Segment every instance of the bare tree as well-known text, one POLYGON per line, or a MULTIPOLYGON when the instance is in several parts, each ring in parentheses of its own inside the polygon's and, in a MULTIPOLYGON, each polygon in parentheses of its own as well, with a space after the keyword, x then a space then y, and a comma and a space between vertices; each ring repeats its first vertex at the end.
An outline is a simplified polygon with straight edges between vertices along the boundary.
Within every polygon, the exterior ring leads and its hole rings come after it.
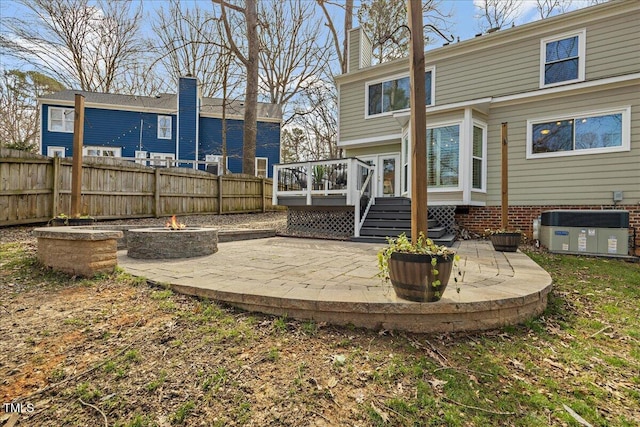
POLYGON ((244 8, 230 3, 223 0, 211 0, 220 5, 220 18, 225 30, 230 49, 246 68, 246 85, 244 105, 243 154, 243 173, 253 175, 255 174, 255 163, 257 128, 257 103, 259 80, 259 47, 260 41, 258 35, 258 17, 256 0, 246 0, 244 8), (244 38, 246 42, 246 50, 241 47, 240 41, 235 41, 236 36, 231 26, 231 19, 228 10, 240 14, 244 19, 246 32, 244 38))
POLYGON ((330 52, 327 39, 323 37, 321 30, 321 21, 316 18, 312 4, 301 0, 273 0, 268 2, 261 2, 258 13, 260 21, 260 39, 261 91, 267 94, 267 102, 281 104, 289 121, 295 112, 287 112, 287 104, 291 99, 302 91, 328 67, 330 52), (281 25, 284 21, 288 25, 281 25))
POLYGON ((0 37, 0 45, 7 54, 34 66, 68 86, 90 91, 112 92, 124 89, 125 76, 128 71, 133 68, 144 51, 144 44, 139 33, 139 28, 142 17, 142 2, 134 8, 132 1, 99 0, 91 3, 87 0, 16 0, 28 11, 24 16, 6 19, 6 31, 0 37))
POLYGON ((292 133, 287 148, 299 158, 295 160, 315 160, 329 158, 338 158, 340 154, 337 144, 337 91, 335 85, 331 79, 317 80, 310 84, 296 100, 296 114, 290 126, 292 133), (303 130, 296 133, 295 128, 303 130))
POLYGON ((515 21, 521 14, 521 0, 482 0, 480 6, 478 3, 474 3, 479 10, 475 17, 480 19, 479 24, 480 30, 484 32, 490 30, 503 28, 506 26, 513 25, 515 21))
POLYGON ((327 5, 336 5, 342 7, 341 3, 336 4, 325 0, 316 0, 317 3, 321 8, 325 16, 326 21, 325 24, 328 28, 331 34, 333 42, 342 73, 346 73, 348 60, 347 56, 348 44, 347 33, 352 29, 353 19, 353 0, 346 0, 344 3, 344 8, 345 12, 344 17, 344 31, 342 44, 340 41, 339 35, 333 20, 327 8, 327 5))
POLYGON ((570 10, 572 5, 572 0, 536 0, 536 7, 538 12, 541 19, 545 19, 551 16, 564 13, 570 10))
MULTIPOLYGON (((374 60, 379 63, 408 56, 410 38, 407 23, 407 1, 391 0, 369 0, 362 2, 357 14, 362 27, 374 44, 374 60)), ((424 32, 425 44, 433 43, 437 40, 431 38, 433 31, 431 26, 435 27, 442 31, 447 31, 450 25, 451 12, 444 11, 442 4, 437 0, 421 0, 423 14, 428 25, 424 25, 424 32)))
POLYGON ((22 150, 31 151, 37 148, 37 137, 39 133, 39 125, 36 102, 37 97, 65 89, 60 83, 38 72, 30 71, 9 70, 2 74, 0 82, 0 146, 22 150))
POLYGON ((218 59, 229 50, 222 40, 219 23, 216 17, 196 4, 190 8, 185 8, 180 0, 170 0, 167 9, 157 9, 157 20, 151 25, 158 39, 156 50, 160 56, 159 60, 176 82, 179 77, 188 74, 197 78, 199 83, 202 95, 206 97, 213 97, 221 91, 223 77, 228 70, 222 70, 224 64, 227 68, 232 65, 218 59))

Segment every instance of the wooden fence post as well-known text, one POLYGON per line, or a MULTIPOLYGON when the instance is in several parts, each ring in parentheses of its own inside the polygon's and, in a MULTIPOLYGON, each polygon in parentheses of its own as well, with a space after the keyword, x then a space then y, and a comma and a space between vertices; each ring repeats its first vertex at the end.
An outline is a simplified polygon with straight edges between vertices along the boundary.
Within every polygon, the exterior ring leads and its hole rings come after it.
POLYGON ((263 176, 261 179, 261 196, 262 213, 265 213, 266 211, 266 204, 265 200, 266 194, 266 184, 265 179, 263 176))
POLYGON ((223 189, 222 191, 223 185, 223 175, 218 175, 218 213, 220 216, 223 212, 223 189))
POLYGON ((58 156, 54 156, 52 164, 52 193, 51 216, 52 218, 58 215, 60 192, 59 185, 59 181, 61 158, 58 156))
POLYGON ((82 178, 83 143, 84 125, 84 96, 76 93, 75 98, 73 148, 72 184, 71 199, 71 209, 70 216, 74 218, 80 217, 81 213, 81 200, 82 178))
POLYGON ((160 204, 160 184, 161 178, 160 169, 156 167, 155 172, 154 194, 155 206, 155 218, 159 218, 161 213, 160 210, 161 209, 160 204))

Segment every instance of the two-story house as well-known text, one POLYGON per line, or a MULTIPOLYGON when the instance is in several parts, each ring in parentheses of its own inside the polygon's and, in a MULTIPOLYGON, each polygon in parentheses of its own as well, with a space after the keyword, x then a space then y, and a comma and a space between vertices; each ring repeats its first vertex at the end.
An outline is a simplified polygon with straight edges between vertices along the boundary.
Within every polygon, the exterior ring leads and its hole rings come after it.
MULTIPOLYGON (((197 167, 217 174, 222 171, 223 147, 223 100, 200 96, 197 79, 190 77, 180 77, 177 94, 167 94, 151 97, 65 90, 38 99, 41 126, 40 151, 43 155, 73 156, 74 101, 76 93, 85 96, 85 109, 83 154, 90 156, 105 156, 133 158, 139 163, 155 166, 170 166, 197 167)), ((280 161, 280 138, 282 117, 280 105, 259 103, 258 108, 256 159, 256 175, 270 176, 271 165, 280 161)), ((226 135, 226 171, 239 174, 242 170, 243 128, 244 102, 227 100, 225 115, 226 135)))
MULTIPOLYGON (((500 226, 501 182, 501 126, 506 122, 508 131, 508 182, 511 225, 531 234, 533 221, 543 210, 616 208, 629 210, 631 225, 640 229, 640 12, 640 1, 632 0, 609 2, 516 27, 481 35, 469 40, 445 45, 426 52, 426 98, 428 203, 430 211, 444 206, 453 207, 457 225, 477 233, 500 226)), ((374 196, 411 196, 409 58, 371 65, 372 43, 360 28, 348 33, 348 71, 336 78, 339 92, 339 145, 346 155, 375 165, 374 196)))

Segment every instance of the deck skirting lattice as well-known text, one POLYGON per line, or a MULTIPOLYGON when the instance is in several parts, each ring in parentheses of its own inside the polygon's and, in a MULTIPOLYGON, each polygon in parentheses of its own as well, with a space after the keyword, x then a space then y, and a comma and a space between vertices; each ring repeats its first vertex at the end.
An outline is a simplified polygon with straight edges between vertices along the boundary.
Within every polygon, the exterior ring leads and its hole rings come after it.
POLYGON ((353 207, 341 208, 333 208, 329 207, 325 208, 315 206, 311 209, 304 207, 289 207, 287 218, 287 233, 291 235, 314 237, 318 237, 344 239, 353 236, 354 230, 354 212, 353 207))
POLYGON ((456 225, 455 216, 456 206, 428 206, 428 218, 437 220, 440 225, 446 229, 446 234, 456 234, 456 225))

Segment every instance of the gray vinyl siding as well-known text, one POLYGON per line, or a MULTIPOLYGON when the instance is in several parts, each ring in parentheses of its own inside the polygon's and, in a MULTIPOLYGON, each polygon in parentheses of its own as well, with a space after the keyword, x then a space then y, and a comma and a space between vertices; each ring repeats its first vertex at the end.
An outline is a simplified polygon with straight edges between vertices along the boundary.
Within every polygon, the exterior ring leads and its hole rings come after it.
MULTIPOLYGON (((640 55, 637 50, 640 45, 640 32, 636 23, 640 21, 640 7, 633 13, 620 15, 612 19, 584 25, 579 22, 556 30, 551 30, 541 34, 536 33, 527 38, 486 48, 448 59, 436 60, 436 105, 461 102, 466 100, 500 96, 533 91, 539 89, 540 75, 540 43, 542 39, 586 28, 586 64, 585 73, 587 81, 640 71, 640 55), (615 72, 612 71, 611 63, 615 63, 615 72)), ((429 66, 428 52, 427 61, 429 66)))
POLYGON ((355 72, 359 69, 360 61, 360 31, 353 31, 349 33, 348 53, 347 51, 348 59, 348 72, 355 72))
MULTIPOLYGON (((637 50, 640 45, 640 32, 637 25, 640 20, 640 1, 633 0, 622 4, 606 6, 611 9, 625 9, 623 13, 604 19, 586 19, 579 13, 567 18, 553 18, 520 28, 507 29, 475 39, 426 52, 426 67, 435 66, 435 107, 477 99, 532 92, 540 89, 540 44, 542 39, 580 30, 586 29, 586 80, 591 81, 614 76, 640 72, 640 55, 637 50)), ((360 56, 352 52, 350 56, 352 66, 347 77, 359 72, 362 77, 354 83, 350 78, 340 87, 340 141, 346 141, 398 133, 400 125, 390 116, 385 116, 365 119, 365 98, 366 82, 401 73, 408 73, 409 60, 399 60, 357 71, 357 62, 360 56)), ((352 31, 350 43, 352 49, 357 48, 361 38, 352 31)))
POLYGON ((591 80, 631 73, 640 72, 640 29, 638 25, 640 21, 640 2, 636 1, 638 7, 635 12, 619 16, 615 20, 601 21, 587 26, 586 79, 591 80), (612 69, 611 64, 615 62, 615 73, 612 69))
POLYGON ((611 205, 613 191, 624 191, 623 205, 640 204, 640 96, 640 84, 623 88, 572 96, 561 97, 551 100, 491 108, 488 133, 488 185, 487 205, 500 205, 501 154, 500 137, 501 122, 508 122, 509 176, 509 205, 586 205, 611 205), (551 117, 593 110, 624 107, 631 104, 631 150, 613 153, 589 154, 548 158, 526 159, 526 134, 527 120, 542 117, 551 117))
POLYGON ((345 157, 359 157, 363 156, 379 154, 388 153, 400 153, 401 147, 399 139, 396 144, 388 144, 377 146, 372 146, 345 150, 345 157))
MULTIPOLYGON (((401 127, 397 120, 390 115, 369 118, 365 120, 366 108, 365 102, 366 98, 366 83, 372 80, 354 82, 341 85, 340 90, 340 103, 339 107, 340 111, 340 140, 345 141, 369 138, 380 137, 386 135, 392 135, 401 133, 401 127)), ((396 75, 397 73, 392 72, 385 75, 378 76, 377 80, 387 76, 396 75)))

